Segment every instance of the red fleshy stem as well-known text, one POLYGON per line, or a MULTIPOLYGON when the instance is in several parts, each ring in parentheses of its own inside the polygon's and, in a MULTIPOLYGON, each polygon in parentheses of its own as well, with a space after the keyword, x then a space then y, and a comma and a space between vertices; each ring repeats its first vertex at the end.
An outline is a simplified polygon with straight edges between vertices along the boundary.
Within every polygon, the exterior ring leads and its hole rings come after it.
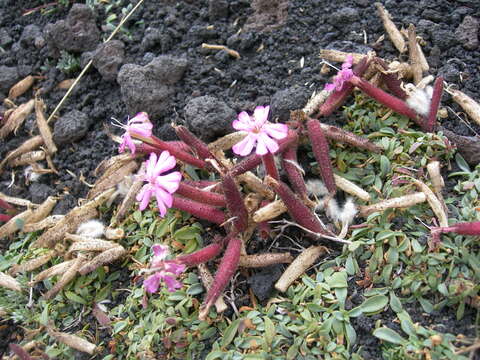
POLYGON ((443 90, 443 81, 444 81, 443 77, 438 77, 435 82, 433 88, 433 92, 431 101, 430 108, 426 123, 423 129, 427 132, 433 132, 435 128, 437 115, 438 110, 443 90))
POLYGON ((187 184, 183 182, 180 182, 178 190, 177 188, 176 194, 202 203, 214 206, 219 206, 224 207, 226 204, 225 197, 220 194, 208 191, 203 190, 187 184))
MULTIPOLYGON (((270 225, 268 221, 264 221, 257 224, 257 230, 260 237, 265 240, 269 238, 271 233, 271 229, 270 225)), ((261 203, 261 208, 268 205, 271 202, 267 200, 263 200, 261 203)))
MULTIPOLYGON (((401 86, 401 80, 399 80, 396 74, 392 73, 386 73, 382 72, 381 77, 384 82, 392 93, 392 94, 401 99, 404 100, 407 98, 407 95, 401 86)), ((385 72, 389 70, 388 66, 382 58, 375 57, 374 61, 382 67, 385 72)))
POLYGON ((268 152, 268 153, 262 156, 262 161, 265 169, 265 173, 272 177, 273 178, 279 180, 279 175, 278 170, 275 164, 275 161, 274 156, 272 153, 268 152))
POLYGON ((215 159, 214 155, 209 151, 207 144, 206 144, 184 126, 180 125, 181 126, 173 126, 176 133, 179 138, 188 145, 192 147, 197 153, 200 158, 204 159, 215 159))
MULTIPOLYGON (((157 154, 158 155, 160 155, 163 150, 157 148, 151 145, 144 143, 140 143, 142 144, 136 145, 136 151, 140 153, 149 154, 153 152, 157 154)), ((192 153, 192 149, 186 144, 182 141, 166 141, 166 143, 177 148, 179 151, 183 151, 188 153, 192 153)))
POLYGON ((424 124, 424 118, 418 114, 408 106, 405 102, 398 98, 389 94, 378 88, 374 86, 367 81, 361 78, 354 75, 349 81, 369 96, 375 99, 380 103, 398 113, 398 114, 406 116, 411 119, 416 123, 423 128, 424 124))
POLYGON ((10 350, 16 355, 17 355, 20 360, 33 360, 33 359, 26 350, 25 350, 20 346, 16 344, 12 343, 10 343, 9 346, 10 350))
POLYGON ((319 121, 315 119, 309 119, 307 122, 308 136, 311 142, 313 152, 318 164, 320 170, 320 174, 323 180, 325 185, 330 193, 336 193, 336 186, 333 174, 333 171, 329 154, 329 146, 327 141, 324 135, 319 121))
POLYGON ((315 233, 326 234, 326 233, 319 221, 313 213, 293 192, 285 183, 278 181, 278 182, 271 178, 267 178, 267 183, 273 187, 275 191, 280 197, 285 204, 290 215, 297 224, 315 233))
POLYGON ((5 210, 13 209, 14 207, 5 201, 1 199, 0 200, 0 208, 7 209, 5 210))
POLYGON ((297 154, 297 150, 298 146, 295 144, 293 144, 285 150, 282 155, 282 165, 288 177, 290 183, 295 193, 299 195, 301 198, 305 198, 307 195, 307 191, 303 176, 299 168, 297 168, 301 165, 294 165, 298 163, 297 154))
POLYGON ((191 200, 186 199, 175 196, 174 195, 172 207, 189 213, 196 217, 218 224, 222 224, 225 220, 224 212, 214 207, 191 200))
MULTIPOLYGON (((253 169, 257 166, 262 162, 262 157, 256 154, 252 154, 244 159, 238 163, 230 170, 230 174, 234 177, 244 173, 253 169)), ((286 138, 282 139, 278 141, 279 146, 279 150, 275 154, 281 153, 289 146, 294 143, 298 142, 298 136, 296 131, 290 129, 286 138)))
POLYGON ((208 164, 203 160, 199 159, 195 157, 189 153, 178 149, 178 147, 173 145, 169 142, 163 141, 152 135, 152 136, 147 138, 136 135, 134 136, 138 138, 146 143, 147 143, 158 149, 163 150, 167 150, 173 156, 178 160, 180 160, 188 164, 195 166, 199 168, 203 168, 208 164))
POLYGON ((474 235, 480 236, 480 221, 476 221, 478 222, 464 222, 455 224, 451 226, 445 227, 437 227, 432 229, 432 231, 437 231, 441 233, 445 233, 452 232, 462 235, 471 235, 476 236, 474 235))
POLYGON ((7 222, 13 217, 8 215, 3 214, 0 214, 0 222, 7 222))
POLYGON ((219 185, 221 183, 217 181, 201 180, 194 181, 192 180, 186 180, 182 182, 185 183, 191 186, 200 187, 198 188, 203 188, 215 185, 219 185))
MULTIPOLYGON (((317 118, 321 116, 327 116, 340 107, 345 101, 352 92, 355 87, 349 83, 344 83, 343 87, 340 91, 336 91, 332 92, 325 102, 321 106, 318 112, 318 116, 314 116, 317 118)), ((359 76, 362 76, 368 68, 370 61, 369 57, 365 56, 358 64, 353 67, 353 73, 359 76)))
POLYGON ((228 244, 217 271, 211 286, 208 291, 199 317, 201 318, 205 318, 210 308, 217 299, 228 284, 238 267, 240 256, 242 242, 237 236, 228 239, 228 244))
POLYGON ((237 231, 240 232, 244 231, 247 227, 248 223, 248 212, 246 208, 241 194, 234 179, 230 174, 226 174, 223 179, 222 184, 224 194, 227 204, 227 208, 229 212, 230 216, 234 217, 233 223, 237 231))
POLYGON ((215 242, 201 249, 190 254, 179 256, 175 260, 189 267, 198 265, 206 262, 216 257, 221 251, 223 247, 222 242, 215 242))
POLYGON ((354 134, 341 128, 331 125, 320 123, 322 129, 326 137, 333 140, 344 143, 349 144, 355 147, 365 149, 377 153, 381 153, 382 149, 367 139, 354 134))

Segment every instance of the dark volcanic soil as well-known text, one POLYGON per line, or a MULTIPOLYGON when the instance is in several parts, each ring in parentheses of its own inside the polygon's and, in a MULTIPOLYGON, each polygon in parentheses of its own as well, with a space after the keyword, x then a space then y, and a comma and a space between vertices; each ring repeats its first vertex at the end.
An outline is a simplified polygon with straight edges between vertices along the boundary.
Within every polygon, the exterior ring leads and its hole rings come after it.
MULTIPOLYGON (((385 31, 371 0, 305 0, 301 1, 271 0, 146 1, 126 24, 127 33, 122 31, 116 36, 118 48, 104 50, 93 68, 89 70, 59 113, 60 118, 76 109, 85 115, 75 113, 73 127, 53 160, 60 175, 44 175, 38 183, 27 185, 22 171, 16 171, 13 184, 11 171, 0 173, 0 191, 40 202, 52 194, 69 194, 55 209, 55 213, 64 213, 75 205, 75 200, 86 195, 88 188, 80 179, 82 174, 89 183, 94 183, 93 171, 99 162, 117 151, 103 128, 113 117, 122 121, 128 115, 132 116, 146 104, 152 108, 157 134, 168 140, 173 134, 161 125, 174 121, 194 124, 193 130, 209 140, 227 130, 234 114, 244 110, 251 110, 257 105, 272 104, 276 115, 285 120, 290 109, 301 108, 314 91, 322 89, 329 76, 320 74, 319 49, 325 48, 366 53, 373 48, 382 58, 407 60, 406 55, 400 56, 388 39, 373 45, 385 31), (137 64, 122 69, 121 76, 116 80, 115 68, 102 67, 102 61, 122 61, 122 45, 124 49, 123 64, 137 64), (225 52, 202 49, 202 43, 225 45, 241 54, 239 60, 225 52), (169 55, 170 64, 160 63, 157 68, 139 68, 161 55, 169 55), (216 99, 193 100, 207 95, 216 99), (204 110, 210 115, 196 118, 204 110), (98 68, 107 71, 100 74, 98 68)), ((25 11, 45 3, 41 1, 0 0, 0 101, 6 96, 11 85, 29 74, 38 76, 35 86, 41 89, 49 115, 66 91, 55 88, 60 81, 78 76, 78 71, 68 75, 57 69, 59 50, 66 49, 86 63, 100 39, 94 32, 99 30, 104 40, 109 34, 105 19, 114 12, 120 18, 122 9, 128 5, 128 0, 106 12, 104 6, 95 9, 96 19, 79 16, 72 20, 71 26, 53 36, 46 25, 65 19, 74 2, 65 7, 46 7, 24 16, 25 11), (72 32, 85 30, 92 38, 72 37, 72 32)), ((478 39, 478 23, 480 19, 480 2, 476 0, 388 0, 382 1, 399 26, 417 25, 417 34, 427 42, 423 48, 433 75, 443 75, 447 81, 474 98, 480 99, 480 63, 478 39)), ((28 138, 30 128, 35 134, 34 117, 30 116, 16 135, 0 141, 0 158, 28 138)), ((441 125, 459 134, 471 136, 479 132, 479 126, 471 125, 472 130, 450 113, 441 125)), ((360 337, 360 342, 365 341, 372 359, 379 355, 378 342, 360 337)), ((442 102, 458 112, 459 108, 445 93, 442 102)), ((30 91, 14 101, 19 105, 34 96, 30 91)), ((342 116, 338 113, 326 121, 341 123, 342 116)))

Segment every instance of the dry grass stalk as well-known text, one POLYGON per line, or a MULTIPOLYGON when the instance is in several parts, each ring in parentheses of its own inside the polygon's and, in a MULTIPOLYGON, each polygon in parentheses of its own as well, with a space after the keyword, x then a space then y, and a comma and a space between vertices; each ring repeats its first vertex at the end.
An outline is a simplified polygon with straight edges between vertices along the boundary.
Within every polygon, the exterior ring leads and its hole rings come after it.
POLYGON ((284 204, 282 200, 276 200, 263 207, 256 211, 253 215, 253 219, 257 224, 262 222, 271 220, 286 212, 288 207, 284 204))
POLYGON ((0 227, 0 239, 4 239, 8 236, 22 229, 18 227, 20 223, 21 224, 27 223, 33 212, 31 209, 28 209, 23 212, 10 219, 10 220, 0 227))
POLYGON ((124 180, 125 176, 132 174, 139 167, 136 161, 133 160, 126 163, 121 166, 113 173, 107 170, 95 183, 94 187, 89 191, 87 198, 90 199, 94 197, 104 191, 115 186, 119 183, 124 180))
POLYGON ((313 93, 311 97, 308 101, 304 108, 301 110, 308 116, 309 116, 316 112, 329 96, 330 92, 326 90, 323 90, 317 93, 313 93))
POLYGON ((412 67, 413 76, 414 84, 418 84, 422 80, 423 76, 422 66, 420 61, 420 57, 417 44, 416 33, 415 26, 411 23, 408 28, 409 59, 412 67))
POLYGON ((35 104, 36 120, 37 126, 47 148, 48 152, 51 156, 53 154, 58 150, 53 140, 52 133, 47 123, 44 113, 45 105, 42 99, 35 97, 35 104))
POLYGON ((480 104, 479 104, 469 96, 458 90, 450 90, 447 92, 450 92, 454 101, 461 106, 466 113, 480 126, 480 104))
POLYGON ((106 264, 114 261, 126 254, 128 252, 121 246, 117 245, 117 246, 104 251, 83 265, 79 270, 80 274, 84 275, 91 272, 95 270, 99 267, 106 264))
POLYGON ((342 190, 347 193, 357 197, 358 198, 365 201, 370 201, 371 198, 369 193, 350 181, 338 175, 334 174, 334 177, 336 185, 342 190))
POLYGON ((37 239, 33 245, 37 247, 54 247, 57 242, 62 241, 66 232, 74 232, 81 223, 87 220, 97 217, 98 213, 95 209, 105 202, 113 193, 115 189, 109 189, 95 198, 87 202, 81 206, 78 206, 73 209, 61 220, 53 227, 45 232, 37 239))
POLYGON ((45 254, 38 257, 30 260, 24 263, 19 265, 17 264, 13 265, 10 271, 10 275, 15 275, 22 272, 27 272, 32 271, 42 266, 47 263, 51 260, 53 256, 55 256, 57 252, 55 250, 51 250, 45 253, 45 254))
POLYGON ((417 41, 417 50, 419 58, 418 60, 419 60, 421 67, 421 68, 423 72, 427 72, 430 68, 427 60, 421 47, 419 43, 417 41))
POLYGON ((225 51, 231 56, 238 59, 240 58, 240 54, 236 51, 229 48, 223 45, 218 45, 202 43, 202 48, 206 49, 215 50, 223 50, 225 51))
POLYGON ((43 140, 41 136, 37 135, 27 140, 15 150, 10 151, 0 163, 0 171, 6 163, 12 159, 13 159, 23 154, 31 151, 37 148, 42 144, 43 144, 43 140))
POLYGON ((399 197, 388 199, 371 205, 365 206, 359 206, 359 215, 365 217, 375 212, 379 211, 383 211, 390 208, 403 208, 412 206, 416 204, 421 203, 426 201, 426 195, 422 192, 415 193, 399 197))
POLYGON ((379 15, 383 23, 384 27, 392 42, 399 52, 402 53, 406 51, 406 44, 401 33, 391 19, 391 17, 387 10, 383 6, 381 3, 377 2, 375 4, 379 15))
POLYGON ((14 291, 22 291, 21 286, 19 282, 15 279, 12 277, 2 272, 0 272, 0 287, 4 287, 14 291))
POLYGON ((25 199, 14 197, 9 196, 4 194, 0 192, 0 199, 10 204, 21 206, 30 207, 36 207, 40 205, 36 204, 35 204, 25 199))
POLYGON ((291 264, 289 265, 275 285, 275 287, 278 291, 285 292, 292 283, 299 277, 315 262, 318 257, 326 252, 326 248, 322 246, 311 246, 303 251, 299 256, 295 258, 291 264))
POLYGON ((10 166, 13 167, 17 167, 27 165, 41 161, 45 159, 45 152, 41 150, 36 150, 38 151, 33 151, 26 153, 25 153, 19 157, 10 161, 10 166))
POLYGON ((262 182, 263 181, 251 172, 249 171, 236 177, 240 182, 244 184, 253 191, 259 194, 268 199, 273 199, 275 195, 273 191, 267 186, 262 182))
POLYGON ((240 257, 239 267, 257 268, 268 266, 276 264, 285 263, 290 263, 294 260, 290 253, 286 252, 287 253, 267 253, 252 255, 244 255, 240 257))
POLYGON ((441 202, 437 198, 432 190, 424 183, 414 178, 410 178, 420 190, 424 193, 429 204, 439 221, 439 225, 442 227, 448 227, 448 219, 441 202))
POLYGON ((55 265, 43 271, 36 275, 32 281, 31 280, 30 285, 34 285, 36 283, 44 280, 51 277, 65 273, 71 266, 75 263, 76 259, 72 259, 55 265))
MULTIPOLYGON (((201 280, 207 291, 210 287, 212 283, 214 278, 213 276, 208 269, 206 265, 207 264, 200 264, 197 266, 201 280)), ((228 309, 228 307, 225 303, 222 296, 221 296, 216 300, 215 305, 217 313, 221 313, 228 309)))
POLYGON ((70 267, 64 272, 62 276, 52 288, 48 292, 43 295, 44 299, 48 300, 52 298, 60 291, 71 281, 74 279, 79 269, 85 261, 85 257, 83 254, 79 254, 76 259, 72 262, 70 267))
POLYGON ((208 147, 211 151, 222 150, 229 150, 232 146, 236 144, 245 138, 246 134, 247 133, 235 132, 226 135, 209 144, 208 143, 208 147))
POLYGON ((427 165, 427 169, 433 186, 434 192, 436 196, 441 203, 444 210, 445 214, 448 214, 448 209, 445 203, 442 192, 444 185, 444 181, 441 175, 440 170, 440 161, 432 161, 427 165))
POLYGON ((0 127, 0 139, 3 139, 13 131, 16 131, 24 121, 29 114, 33 112, 34 106, 34 100, 32 99, 26 103, 22 104, 11 113, 8 117, 5 123, 1 129, 0 127))
POLYGON ((30 89, 34 82, 34 78, 31 74, 25 78, 21 80, 11 87, 8 96, 9 100, 13 100, 19 96, 23 95, 24 93, 30 89))
POLYGON ((43 220, 44 219, 48 216, 55 206, 57 202, 58 198, 51 196, 49 196, 43 203, 34 210, 32 216, 28 219, 28 223, 36 223, 43 220))
POLYGON ((121 228, 117 228, 107 227, 107 229, 105 231, 105 237, 110 240, 118 240, 124 238, 125 234, 124 230, 121 228))
POLYGON ((80 337, 66 333, 62 332, 56 331, 50 328, 47 328, 48 334, 53 337, 58 341, 66 345, 79 351, 87 353, 91 355, 95 353, 96 349, 96 345, 80 337))
POLYGON ((325 60, 333 62, 341 62, 341 63, 345 62, 348 56, 351 55, 353 58, 353 63, 356 64, 360 62, 366 55, 367 54, 356 53, 352 53, 335 50, 324 49, 320 49, 320 57, 325 60))
POLYGON ((51 227, 58 223, 60 220, 64 218, 64 215, 52 215, 38 222, 25 224, 22 231, 26 233, 42 230, 48 227, 51 227))

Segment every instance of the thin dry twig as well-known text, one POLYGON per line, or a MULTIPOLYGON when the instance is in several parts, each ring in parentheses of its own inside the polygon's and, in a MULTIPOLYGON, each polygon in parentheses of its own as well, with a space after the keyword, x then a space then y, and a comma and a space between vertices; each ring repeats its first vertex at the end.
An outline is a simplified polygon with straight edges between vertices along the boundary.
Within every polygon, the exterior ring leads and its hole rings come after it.
POLYGON ((409 54, 409 58, 413 73, 414 84, 418 84, 422 80, 423 76, 422 66, 421 64, 418 45, 417 43, 415 26, 411 23, 408 28, 408 34, 409 54))
POLYGON ((212 50, 221 50, 225 51, 231 56, 237 59, 238 59, 241 57, 239 53, 236 51, 229 48, 224 45, 219 45, 202 43, 202 48, 212 50))

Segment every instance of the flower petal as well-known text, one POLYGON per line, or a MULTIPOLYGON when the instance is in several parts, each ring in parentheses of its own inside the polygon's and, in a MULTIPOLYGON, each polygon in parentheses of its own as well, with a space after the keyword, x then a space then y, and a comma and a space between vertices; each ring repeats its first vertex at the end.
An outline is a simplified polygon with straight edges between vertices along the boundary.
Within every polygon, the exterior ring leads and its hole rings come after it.
POLYGON ((281 139, 285 138, 288 134, 288 127, 286 124, 276 123, 278 124, 268 123, 264 125, 264 132, 270 136, 271 137, 277 139, 281 139))
POLYGON ((169 253, 169 249, 168 246, 158 244, 154 244, 151 249, 152 249, 153 252, 155 257, 159 259, 165 259, 169 253))
POLYGON ((257 136, 255 136, 252 134, 248 134, 243 140, 233 146, 232 149, 235 154, 243 156, 249 155, 252 151, 255 144, 257 140, 257 136))
POLYGON ((155 177, 175 167, 176 165, 176 161, 175 157, 170 155, 171 154, 167 151, 162 151, 162 152, 155 167, 154 174, 155 177))
MULTIPOLYGON (((258 141, 259 145, 260 143, 268 149, 268 152, 272 153, 272 154, 278 151, 279 147, 278 143, 273 139, 268 136, 267 134, 263 133, 261 133, 258 141)), ((258 144, 257 147, 257 154, 259 154, 258 151, 258 144)))
POLYGON ((165 283, 169 292, 174 292, 178 289, 182 287, 182 283, 181 283, 175 279, 175 277, 170 275, 164 274, 163 276, 162 274, 162 279, 165 283))
POLYGON ((270 108, 269 106, 257 106, 254 111, 254 115, 253 116, 255 120, 255 125, 259 128, 261 128, 265 123, 268 119, 268 116, 270 108))
POLYGON ((177 275, 177 276, 184 272, 186 268, 187 267, 183 264, 178 263, 174 260, 170 261, 168 261, 164 262, 165 270, 167 272, 177 275))
POLYGON ((158 290, 161 278, 160 275, 161 274, 155 273, 144 280, 143 284, 147 292, 151 293, 155 293, 158 290))
POLYGON ((137 196, 137 201, 140 201, 139 210, 142 211, 148 206, 151 197, 153 192, 153 190, 150 184, 145 184, 137 196))
POLYGON ((180 172, 176 171, 168 174, 167 175, 159 176, 156 179, 156 184, 171 194, 175 192, 178 189, 180 181, 182 177, 182 175, 180 172))

